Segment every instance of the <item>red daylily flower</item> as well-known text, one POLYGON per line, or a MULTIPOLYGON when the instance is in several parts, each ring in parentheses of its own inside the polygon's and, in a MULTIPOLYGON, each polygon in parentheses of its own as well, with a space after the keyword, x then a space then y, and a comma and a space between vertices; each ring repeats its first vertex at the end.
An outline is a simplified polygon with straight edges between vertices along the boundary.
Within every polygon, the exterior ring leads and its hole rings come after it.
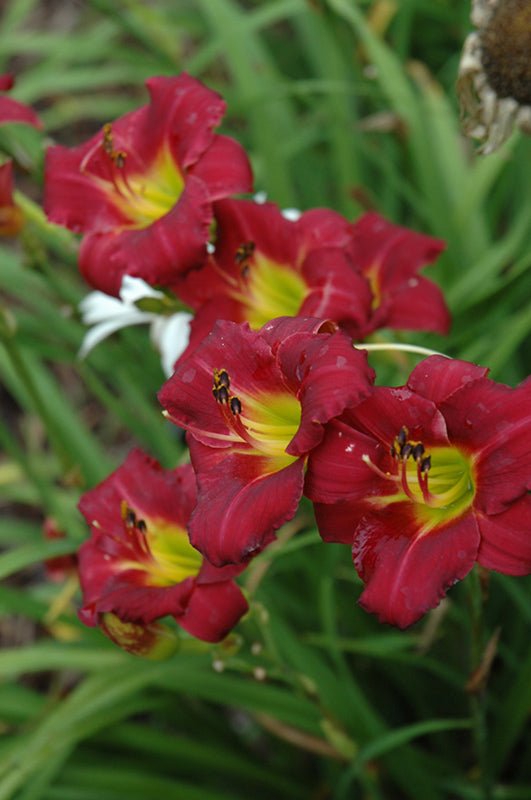
POLYGON ((13 178, 13 166, 11 160, 0 165, 0 236, 13 236, 17 235, 23 226, 24 220, 21 209, 16 205, 13 199, 13 191, 14 187, 13 178))
MULTIPOLYGON (((20 102, 12 98, 4 96, 0 96, 0 124, 15 122, 25 123, 39 129, 43 127, 41 121, 36 113, 31 108, 20 102)), ((12 75, 3 73, 0 77, 0 91, 3 92, 9 91, 14 85, 14 79, 12 75)))
POLYGON ((120 467, 99 485, 81 497, 79 507, 91 527, 91 538, 82 545, 79 552, 79 571, 84 603, 79 616, 86 625, 99 625, 118 644, 132 652, 144 654, 164 640, 164 628, 152 623, 169 614, 187 631, 197 638, 212 642, 220 641, 247 610, 247 604, 240 590, 232 579, 240 570, 233 568, 218 569, 207 562, 190 544, 186 528, 196 500, 195 477, 190 464, 168 471, 139 450, 133 450, 120 467))
POLYGON ((214 205, 217 235, 215 251, 202 269, 189 273, 175 289, 180 297, 197 311, 191 327, 190 351, 202 340, 219 318, 248 323, 256 330, 270 319, 285 315, 331 319, 358 341, 380 327, 422 329, 443 333, 448 331, 449 316, 442 294, 437 286, 417 274, 421 267, 435 259, 444 246, 440 241, 392 224, 376 214, 367 214, 352 225, 337 213, 326 209, 314 209, 304 213, 295 221, 286 218, 275 204, 236 200, 222 200, 214 205))
POLYGON ((258 331, 252 331, 247 323, 218 322, 212 332, 190 356, 179 360, 174 374, 162 388, 159 399, 171 420, 188 431, 188 442, 198 481, 198 502, 189 525, 191 541, 213 563, 219 565, 246 561, 266 546, 274 537, 274 531, 295 515, 301 495, 308 453, 322 440, 324 424, 364 398, 370 391, 373 374, 366 361, 366 354, 354 349, 345 333, 334 331, 334 326, 316 319, 282 318, 268 323, 258 331))
POLYGON ((176 77, 155 77, 147 81, 150 103, 118 119, 82 145, 71 149, 59 146, 50 148, 47 153, 45 206, 49 219, 85 235, 80 252, 80 268, 90 284, 106 293, 118 295, 124 273, 142 278, 152 285, 171 286, 182 272, 200 265, 205 259, 213 201, 235 193, 251 191, 252 178, 248 160, 241 146, 230 138, 212 133, 225 112, 225 103, 218 95, 185 73, 176 77))
POLYGON ((352 225, 350 254, 353 262, 370 283, 373 298, 371 315, 368 323, 360 334, 364 337, 374 330, 385 327, 394 329, 431 331, 441 334, 447 334, 450 324, 450 316, 441 291, 437 285, 418 274, 421 268, 433 262, 445 247, 442 241, 394 224, 374 212, 365 214, 352 225))
POLYGON ((352 544, 355 567, 366 585, 360 600, 363 607, 377 614, 381 620, 405 628, 438 603, 449 587, 468 573, 477 560, 481 565, 509 574, 531 573, 530 501, 531 447, 531 382, 513 389, 486 378, 487 370, 462 361, 433 356, 417 365, 404 388, 376 387, 371 397, 329 425, 323 442, 311 455, 306 485, 307 495, 314 500, 319 528, 324 540, 352 544))
POLYGON ((188 275, 177 289, 180 297, 198 311, 192 326, 191 349, 197 345, 212 328, 218 318, 249 323, 252 329, 258 329, 271 319, 283 316, 296 316, 332 319, 355 336, 368 323, 371 306, 371 291, 368 283, 350 261, 347 250, 350 240, 350 224, 336 212, 325 209, 314 209, 303 213, 297 221, 286 219, 274 203, 259 203, 242 200, 223 200, 214 205, 216 225, 216 250, 202 269, 188 275))

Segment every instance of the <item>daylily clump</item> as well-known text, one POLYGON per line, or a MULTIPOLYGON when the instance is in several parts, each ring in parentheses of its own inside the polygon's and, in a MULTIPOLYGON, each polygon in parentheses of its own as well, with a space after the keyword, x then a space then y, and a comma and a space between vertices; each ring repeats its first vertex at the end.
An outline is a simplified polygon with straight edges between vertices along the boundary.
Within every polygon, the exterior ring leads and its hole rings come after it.
POLYGON ((252 177, 248 159, 240 145, 230 138, 213 133, 225 112, 225 103, 218 95, 184 72, 176 77, 155 77, 147 81, 150 103, 103 126, 102 130, 85 143, 73 149, 55 145, 47 151, 45 209, 50 219, 84 235, 79 256, 81 270, 89 283, 105 293, 118 295, 124 273, 142 278, 151 285, 171 286, 180 274, 204 263, 212 218, 212 202, 236 193, 251 191, 252 177))
POLYGON ((188 633, 210 642, 220 641, 245 612, 246 602, 234 579, 251 559, 275 540, 275 532, 296 514, 303 493, 313 501, 322 539, 351 545, 356 569, 366 585, 359 602, 382 620, 405 628, 435 606, 452 584, 465 577, 475 563, 513 575, 531 572, 529 476, 531 463, 530 382, 514 389, 489 381, 486 368, 434 355, 417 366, 402 387, 375 386, 366 351, 352 345, 382 327, 447 333, 451 320, 440 288, 419 273, 444 250, 442 241, 393 224, 373 211, 352 223, 328 208, 285 214, 276 205, 229 197, 251 189, 250 163, 238 143, 212 132, 225 111, 222 99, 186 74, 148 80, 151 103, 109 124, 79 148, 52 147, 47 154, 46 201, 49 218, 83 234, 79 263, 87 280, 100 290, 81 303, 85 322, 95 325, 84 341, 82 354, 123 325, 149 323, 169 378, 158 395, 166 417, 185 431, 192 464, 167 471, 137 449, 106 481, 84 495, 79 506, 91 527, 91 537, 81 548, 78 561, 84 603, 79 616, 129 651, 146 654, 166 652, 174 638, 157 620, 171 615, 188 633))
POLYGON ((262 549, 274 538, 274 531, 295 515, 301 497, 308 454, 322 439, 325 424, 366 397, 370 392, 373 374, 366 361, 366 354, 352 347, 349 337, 318 319, 279 318, 254 331, 246 323, 218 322, 212 332, 190 356, 179 360, 174 374, 161 390, 159 398, 170 419, 188 432, 187 440, 198 483, 198 501, 189 524, 191 542, 214 564, 243 563, 262 549))
POLYGON ((418 364, 403 388, 376 387, 369 398, 328 425, 322 444, 311 455, 306 485, 307 495, 314 500, 318 525, 324 540, 351 544, 355 567, 366 585, 360 600, 363 607, 377 614, 382 621, 406 627, 439 602, 449 587, 468 573, 475 563, 509 574, 528 574, 531 570, 531 540, 529 536, 531 455, 531 384, 527 382, 514 389, 487 379, 487 370, 462 361, 433 356, 418 364))
POLYGON ((167 648, 174 640, 169 629, 155 622, 169 615, 191 635, 209 642, 217 642, 227 634, 247 610, 247 602, 233 579, 242 569, 233 567, 220 569, 209 564, 189 542, 187 527, 196 498, 195 476, 189 464, 166 471, 155 461, 139 450, 133 450, 120 467, 101 483, 82 497, 79 507, 91 528, 91 537, 81 547, 79 553, 79 575, 84 598, 79 618, 87 625, 99 625, 108 636, 125 649, 145 656, 167 648))

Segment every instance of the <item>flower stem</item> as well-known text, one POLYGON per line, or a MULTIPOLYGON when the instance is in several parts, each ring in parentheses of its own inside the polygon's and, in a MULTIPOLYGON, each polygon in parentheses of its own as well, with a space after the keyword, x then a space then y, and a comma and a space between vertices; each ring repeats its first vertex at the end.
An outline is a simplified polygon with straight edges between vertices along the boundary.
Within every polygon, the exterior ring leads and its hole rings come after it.
POLYGON ((449 359, 450 357, 443 353, 420 346, 403 343, 394 343, 354 343, 354 347, 360 349, 364 349, 368 351, 398 351, 407 352, 429 356, 434 355, 439 355, 449 359))
POLYGON ((471 678, 466 686, 470 697, 470 705, 474 742, 479 771, 482 800, 493 800, 493 790, 491 777, 488 766, 487 749, 488 728, 487 723, 487 686, 486 675, 479 681, 473 680, 481 664, 485 645, 485 633, 483 611, 484 600, 479 571, 476 566, 469 575, 467 581, 469 608, 471 626, 470 656, 471 678))

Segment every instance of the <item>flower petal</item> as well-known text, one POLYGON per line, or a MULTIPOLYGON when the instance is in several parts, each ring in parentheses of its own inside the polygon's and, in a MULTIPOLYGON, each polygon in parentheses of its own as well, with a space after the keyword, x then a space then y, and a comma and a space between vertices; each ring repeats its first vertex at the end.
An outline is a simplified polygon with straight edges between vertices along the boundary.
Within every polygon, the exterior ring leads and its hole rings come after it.
POLYGON ((417 276, 409 279, 400 285, 390 288, 386 294, 382 293, 380 302, 375 309, 365 335, 369 332, 380 328, 387 327, 397 330, 421 330, 434 332, 443 335, 447 334, 450 328, 451 320, 450 314, 440 288, 432 282, 421 276, 417 276))
POLYGON ((15 122, 28 124, 38 129, 42 129, 43 125, 37 114, 28 106, 10 97, 0 96, 0 124, 15 122))
POLYGON ((151 339, 160 352, 163 371, 166 377, 171 377, 175 364, 189 344, 190 332, 190 324, 193 319, 192 315, 185 312, 179 312, 168 317, 162 316, 156 316, 152 323, 151 330, 151 339))
POLYGON ((375 466, 379 466, 384 452, 382 445, 372 437, 365 435, 340 420, 334 420, 327 425, 323 441, 310 453, 305 483, 305 495, 314 501, 329 504, 345 500, 364 499, 374 495, 379 496, 393 493, 396 489, 393 483, 380 477, 363 462, 362 456, 367 455, 375 466))
POLYGON ((229 137, 218 135, 194 167, 190 169, 189 174, 201 179, 208 187, 210 200, 215 200, 228 196, 226 195, 252 191, 253 178, 251 168, 245 152, 239 143, 229 137))
POLYGON ((394 388, 384 387, 376 387, 368 400, 364 401, 353 410, 347 413, 346 418, 354 424, 374 436, 388 448, 402 427, 406 427, 411 438, 422 441, 427 446, 449 444, 444 419, 434 403, 419 396, 405 387, 394 388))
POLYGON ((232 580, 220 583, 196 584, 188 603, 185 613, 179 617, 178 621, 180 625, 192 635, 204 641, 211 642, 218 642, 224 638, 248 609, 248 604, 238 586, 232 580))
POLYGON ((198 480, 198 503, 192 515, 189 526, 191 543, 214 565, 221 566, 230 563, 240 563, 248 560, 259 552, 274 539, 274 531, 295 515, 302 494, 304 459, 299 459, 283 469, 275 469, 275 460, 253 455, 227 452, 203 446, 189 437, 190 452, 198 480))
POLYGON ((446 400, 455 392, 471 382, 484 377, 488 374, 488 368, 481 367, 466 361, 435 355, 422 361, 413 369, 407 382, 408 388, 437 404, 446 400))
POLYGON ((349 337, 342 331, 331 334, 314 335, 303 333, 293 335, 284 340, 278 349, 277 356, 282 371, 293 384, 296 378, 300 385, 297 393, 302 409, 299 429, 285 451, 293 455, 301 455, 317 445, 323 436, 323 424, 342 414, 347 407, 351 409, 370 394, 375 372, 368 366, 366 351, 354 348, 349 337))
POLYGON ((346 254, 337 248, 324 248, 311 252, 305 260, 302 269, 303 276, 310 290, 299 311, 299 316, 318 317, 333 320, 353 337, 359 338, 368 325, 371 312, 371 302, 372 296, 368 282, 353 266, 346 254))
POLYGON ((81 271, 88 282, 108 294, 115 295, 119 293, 124 274, 129 274, 156 285, 171 286, 178 281, 180 273, 200 265, 206 259, 206 246, 211 213, 206 186, 196 178, 190 177, 176 205, 165 215, 147 227, 138 229, 122 229, 118 227, 113 231, 89 234, 84 238, 81 246, 79 260, 81 271))
POLYGON ((455 443, 476 454, 476 471, 477 481, 475 505, 488 514, 497 514, 506 510, 507 505, 531 488, 531 382, 524 383, 514 389, 484 378, 471 382, 453 394, 439 406, 447 422, 450 439, 455 443))
POLYGON ((418 528, 411 503, 400 503, 367 515, 360 520, 356 529, 353 551, 354 565, 367 586, 358 601, 366 610, 376 614, 381 622, 386 622, 405 628, 417 621, 424 613, 438 604, 449 587, 466 575, 475 564, 480 538, 477 522, 472 514, 467 514, 445 527, 436 528, 422 535, 418 528))
POLYGON ((531 496, 526 494, 513 503, 506 512, 489 516, 478 513, 478 522, 482 538, 478 556, 479 563, 486 568, 510 575, 526 575, 531 573, 531 496))

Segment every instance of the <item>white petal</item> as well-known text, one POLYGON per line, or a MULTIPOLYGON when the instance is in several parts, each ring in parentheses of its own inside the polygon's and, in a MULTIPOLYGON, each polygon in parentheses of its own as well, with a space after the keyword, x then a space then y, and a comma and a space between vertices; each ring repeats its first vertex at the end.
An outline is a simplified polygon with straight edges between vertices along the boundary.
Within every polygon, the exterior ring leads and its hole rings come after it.
POLYGON ((78 354, 78 358, 82 359, 86 357, 91 350, 98 344, 116 331, 128 326, 150 323, 153 319, 153 315, 143 312, 125 309, 126 313, 121 314, 100 322, 89 329, 85 335, 78 354))
POLYGON ((79 308, 84 324, 91 325, 104 321, 115 316, 119 316, 125 310, 121 300, 98 291, 95 291, 88 294, 79 304, 79 308))
POLYGON ((267 193, 264 191, 259 191, 253 196, 253 200, 258 204, 262 204, 266 202, 267 200, 267 193))
POLYGON ((159 351, 161 356, 161 362, 164 374, 168 377, 172 376, 174 364, 184 351, 188 344, 190 336, 190 323, 193 318, 191 314, 184 312, 180 312, 169 317, 157 317, 153 322, 151 328, 151 337, 153 342, 159 351))
POLYGON ((123 275, 122 282, 120 292, 119 292, 121 300, 126 304, 133 305, 136 301, 146 297, 151 297, 160 299, 164 297, 163 293, 154 289, 146 282, 142 279, 127 275, 123 275))

